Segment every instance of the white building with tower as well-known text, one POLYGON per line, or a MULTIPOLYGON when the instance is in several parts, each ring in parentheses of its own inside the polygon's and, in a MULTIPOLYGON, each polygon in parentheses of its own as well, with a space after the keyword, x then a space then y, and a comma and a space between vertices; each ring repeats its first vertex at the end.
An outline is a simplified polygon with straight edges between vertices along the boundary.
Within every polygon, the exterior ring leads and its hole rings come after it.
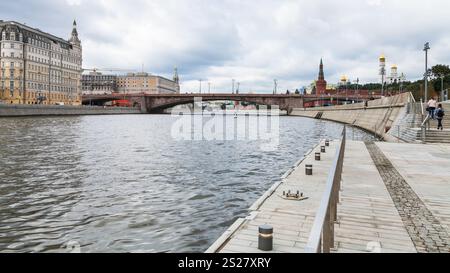
POLYGON ((0 102, 14 104, 62 104, 77 105, 81 104, 82 45, 78 35, 76 22, 74 20, 71 37, 67 40, 17 22, 0 20, 0 63, 1 67, 0 80, 0 102))

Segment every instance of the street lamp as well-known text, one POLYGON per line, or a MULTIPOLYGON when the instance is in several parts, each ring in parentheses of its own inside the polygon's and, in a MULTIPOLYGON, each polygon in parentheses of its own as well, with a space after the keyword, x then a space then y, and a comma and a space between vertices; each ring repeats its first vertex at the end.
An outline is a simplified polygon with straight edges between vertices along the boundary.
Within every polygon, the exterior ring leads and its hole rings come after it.
POLYGON ((345 83, 345 89, 346 91, 345 90, 346 96, 346 104, 348 104, 348 79, 345 83))
POLYGON ((277 89, 278 83, 277 79, 274 79, 274 87, 273 94, 277 94, 277 89))
POLYGON ((425 75, 424 73, 425 81, 425 101, 429 100, 428 99, 428 50, 430 50, 429 42, 426 42, 424 46, 425 56, 425 75))
POLYGON ((235 79, 232 79, 232 94, 234 94, 234 93, 235 79))
POLYGON ((444 78, 449 75, 441 75, 441 101, 445 101, 444 88, 444 78))
POLYGON ((356 83, 357 84, 356 89, 357 93, 359 93, 359 78, 357 78, 356 83))
POLYGON ((406 77, 404 73, 402 72, 399 78, 399 94, 403 92, 403 84, 406 79, 406 77))
POLYGON ((384 89, 385 81, 386 67, 385 69, 386 63, 386 59, 383 53, 379 58, 380 73, 381 77, 381 82, 382 86, 381 87, 381 96, 384 96, 384 89))
POLYGON ((359 103, 359 76, 356 80, 356 94, 357 100, 359 103))

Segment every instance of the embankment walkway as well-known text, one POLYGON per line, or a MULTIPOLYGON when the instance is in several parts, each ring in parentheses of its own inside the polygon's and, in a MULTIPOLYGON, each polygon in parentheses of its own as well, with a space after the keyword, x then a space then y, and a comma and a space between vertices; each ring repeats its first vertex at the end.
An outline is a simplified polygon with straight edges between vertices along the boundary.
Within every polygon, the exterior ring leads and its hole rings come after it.
POLYGON ((90 106, 48 105, 36 105, 14 104, 0 104, 0 117, 10 117, 33 116, 55 116, 78 115, 108 115, 131 114, 141 114, 140 109, 131 107, 110 107, 90 106))
MULTIPOLYGON (((376 142, 366 143, 358 141, 347 141, 345 155, 337 217, 335 225, 335 242, 333 252, 450 252, 450 187, 450 145, 443 144, 431 145, 376 142)), ((310 233, 315 216, 325 185, 326 178, 334 156, 336 142, 332 142, 326 154, 322 154, 322 161, 314 161, 314 153, 319 150, 318 146, 300 162, 292 172, 270 190, 251 208, 249 218, 240 219, 211 246, 207 252, 238 252, 251 253, 260 252, 257 248, 258 226, 264 224, 272 225, 274 229, 274 248, 272 252, 285 252, 298 253, 303 252, 310 233), (300 190, 309 199, 302 201, 290 201, 282 199, 282 193, 289 190, 293 191, 300 190), (314 176, 306 176, 304 164, 313 163, 314 176)))

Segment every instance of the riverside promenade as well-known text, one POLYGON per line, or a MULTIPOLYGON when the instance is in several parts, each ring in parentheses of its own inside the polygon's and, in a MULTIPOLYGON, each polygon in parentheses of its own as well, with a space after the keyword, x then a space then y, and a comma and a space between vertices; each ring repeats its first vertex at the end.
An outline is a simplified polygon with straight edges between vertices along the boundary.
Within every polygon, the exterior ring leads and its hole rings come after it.
POLYGON ((36 105, 14 104, 0 104, 0 117, 10 117, 33 116, 55 116, 78 115, 110 115, 133 114, 141 114, 141 110, 137 108, 127 107, 110 107, 90 106, 48 105, 36 105))
MULTIPOLYGON (((339 200, 337 207, 337 218, 334 224, 334 241, 331 253, 383 253, 450 252, 450 185, 450 158, 450 144, 414 144, 375 142, 347 141, 344 158, 339 200)), ((319 145, 303 159, 249 209, 249 216, 244 219, 238 219, 206 252, 239 253, 262 253, 258 248, 258 226, 269 223, 274 229, 273 253, 303 253, 312 231, 312 227, 320 205, 328 173, 336 155, 335 148, 339 141, 332 141, 321 161, 314 161, 315 152, 319 151, 319 145), (301 191, 308 199, 301 201, 290 201, 282 198, 283 191, 301 191), (313 164, 313 176, 305 176, 305 164, 313 164)))
POLYGON ((358 104, 302 109, 294 109, 291 115, 335 121, 364 129, 388 142, 367 142, 347 140, 344 130, 342 139, 332 141, 326 152, 321 154, 321 161, 315 161, 315 155, 323 145, 323 141, 304 157, 250 208, 248 217, 236 221, 206 252, 254 253, 263 252, 258 249, 258 227, 267 224, 273 227, 273 252, 282 253, 320 252, 343 253, 349 252, 376 253, 437 253, 450 253, 450 158, 450 141, 446 131, 439 132, 438 138, 432 138, 431 129, 425 130, 422 137, 415 133, 426 120, 423 104, 415 102, 410 92, 358 104), (282 192, 293 192, 300 191, 308 199, 299 201, 285 200, 282 192), (305 173, 305 164, 313 164, 313 175, 308 177, 305 173))

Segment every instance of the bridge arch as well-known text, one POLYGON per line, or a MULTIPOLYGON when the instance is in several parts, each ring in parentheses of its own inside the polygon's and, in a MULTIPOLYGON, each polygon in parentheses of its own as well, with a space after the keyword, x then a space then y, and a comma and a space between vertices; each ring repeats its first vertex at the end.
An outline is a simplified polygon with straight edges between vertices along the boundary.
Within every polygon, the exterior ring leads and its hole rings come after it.
POLYGON ((132 104, 140 104, 142 112, 155 113, 163 111, 165 109, 179 105, 193 103, 196 98, 201 98, 202 101, 221 101, 219 100, 236 101, 254 103, 258 105, 266 105, 270 106, 274 105, 278 105, 280 110, 286 110, 289 114, 293 108, 303 108, 303 96, 299 95, 283 95, 261 94, 111 94, 109 95, 97 95, 83 96, 83 103, 88 104, 93 102, 96 104, 101 104, 113 100, 126 99, 132 102, 132 104))

